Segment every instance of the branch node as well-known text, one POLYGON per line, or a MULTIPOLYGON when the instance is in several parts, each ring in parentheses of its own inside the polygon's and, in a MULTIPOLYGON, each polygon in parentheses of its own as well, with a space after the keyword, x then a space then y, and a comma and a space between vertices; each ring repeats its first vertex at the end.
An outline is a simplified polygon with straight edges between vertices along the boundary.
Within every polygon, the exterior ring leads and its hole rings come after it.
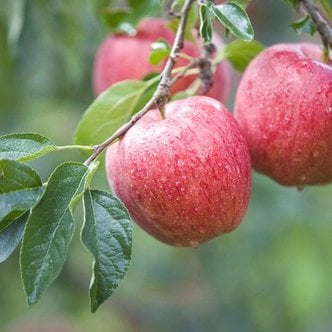
MULTIPOLYGON (((155 105, 160 111, 163 117, 164 115, 164 108, 169 98, 170 93, 169 89, 172 82, 171 76, 174 65, 183 47, 185 30, 190 9, 195 0, 185 0, 185 1, 180 14, 180 21, 169 57, 161 74, 161 79, 154 95, 139 112, 132 116, 131 120, 120 128, 111 136, 103 142, 93 148, 93 152, 84 164, 88 166, 111 144, 126 133, 131 127, 151 109, 151 107, 155 105)), ((171 10, 174 3, 174 1, 169 1, 171 10)))
POLYGON ((322 16, 318 8, 312 1, 313 0, 301 0, 301 2, 307 13, 308 13, 312 20, 315 24, 320 35, 325 49, 324 53, 326 56, 326 60, 328 60, 329 53, 332 48, 332 28, 328 21, 322 16))

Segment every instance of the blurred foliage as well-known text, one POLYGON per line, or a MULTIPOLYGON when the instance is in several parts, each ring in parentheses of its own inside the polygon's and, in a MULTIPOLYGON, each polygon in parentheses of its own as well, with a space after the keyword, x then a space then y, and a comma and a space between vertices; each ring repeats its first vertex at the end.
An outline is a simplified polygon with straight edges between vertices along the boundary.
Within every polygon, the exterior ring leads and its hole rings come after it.
MULTIPOLYGON (((0 294, 0 330, 5 332, 50 331, 86 332, 91 331, 261 331, 332 331, 332 292, 329 287, 332 276, 332 186, 306 188, 302 191, 282 187, 257 173, 253 179, 253 192, 249 210, 243 224, 234 232, 209 242, 197 249, 176 249, 158 242, 136 227, 134 234, 133 259, 128 273, 111 299, 94 315, 90 314, 86 291, 91 273, 91 256, 79 245, 78 234, 71 246, 69 259, 61 276, 42 298, 40 303, 29 310, 25 302, 19 274, 17 253, 8 261, 0 265, 0 283, 2 287, 0 294)), ((70 144, 75 127, 84 111, 93 100, 91 89, 91 74, 94 54, 98 45, 108 31, 101 23, 99 8, 103 1, 83 0, 0 0, 0 134, 18 131, 31 131, 46 135, 59 144, 70 144)), ((253 0, 248 10, 256 33, 256 39, 268 45, 277 42, 296 41, 299 37, 289 28, 293 15, 284 1, 269 0, 263 1, 253 0)), ((45 178, 60 160, 82 160, 81 156, 71 151, 56 153, 31 163, 45 178)), ((101 189, 108 188, 103 174, 98 174, 96 184, 101 189)), ((77 228, 80 228, 81 212, 77 210, 77 228)))

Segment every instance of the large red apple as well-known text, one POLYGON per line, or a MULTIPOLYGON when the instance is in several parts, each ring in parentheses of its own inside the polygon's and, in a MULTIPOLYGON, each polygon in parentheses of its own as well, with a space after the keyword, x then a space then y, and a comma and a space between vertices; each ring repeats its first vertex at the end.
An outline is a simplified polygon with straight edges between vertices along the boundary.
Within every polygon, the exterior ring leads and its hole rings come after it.
POLYGON ((282 44, 271 47, 259 54, 249 66, 244 74, 237 93, 235 108, 235 116, 249 145, 254 168, 258 171, 267 175, 283 185, 302 187, 306 185, 325 184, 332 181, 332 66, 322 62, 322 50, 318 45, 304 44, 282 44))
MULTIPOLYGON (((139 25, 135 36, 130 36, 122 34, 111 35, 106 38, 101 45, 96 55, 93 73, 93 86, 95 94, 99 94, 111 85, 119 81, 127 79, 142 79, 152 72, 161 72, 164 66, 165 62, 158 65, 150 65, 149 58, 151 51, 151 44, 159 39, 164 39, 171 45, 174 40, 174 32, 167 27, 167 21, 155 18, 149 18, 142 21, 139 25)), ((220 101, 225 101, 229 93, 230 87, 230 68, 228 62, 222 62, 217 67, 214 79, 214 85, 206 95, 215 98, 220 101)), ((170 92, 174 93, 186 89, 195 79, 198 75, 192 75, 181 78, 172 88, 170 92)), ((200 53, 197 39, 196 44, 186 41, 182 52, 194 57, 198 57, 200 53)), ((179 59, 174 67, 185 66, 189 62, 183 59, 179 59)), ((215 36, 215 41, 218 46, 222 45, 219 37, 215 36)))
POLYGON ((162 119, 158 110, 151 110, 130 129, 121 140, 108 148, 106 158, 106 167, 108 179, 112 190, 126 205, 133 219, 144 229, 159 240, 174 246, 197 246, 203 242, 234 229, 238 226, 247 209, 251 185, 251 172, 250 157, 246 141, 243 137, 235 120, 223 105, 214 99, 203 96, 196 96, 166 104, 166 118, 162 119))

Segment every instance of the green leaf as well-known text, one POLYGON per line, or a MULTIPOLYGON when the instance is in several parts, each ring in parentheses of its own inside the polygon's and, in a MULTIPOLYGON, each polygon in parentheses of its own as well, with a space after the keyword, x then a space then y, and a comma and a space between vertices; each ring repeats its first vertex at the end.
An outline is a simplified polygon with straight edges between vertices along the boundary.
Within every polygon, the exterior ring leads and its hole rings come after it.
MULTIPOLYGON (((194 33, 193 33, 195 30, 196 24, 199 18, 199 12, 197 8, 197 6, 192 6, 189 12, 185 29, 184 38, 185 40, 193 42, 197 39, 194 33)), ((167 25, 167 27, 171 29, 174 33, 176 33, 180 21, 178 17, 174 17, 167 25)), ((172 3, 173 11, 176 12, 180 12, 184 4, 184 1, 176 1, 176 0, 172 3)))
POLYGON ((221 58, 229 60, 232 64, 235 69, 239 71, 243 72, 256 55, 262 51, 265 47, 264 45, 256 41, 249 42, 244 42, 240 40, 236 40, 232 42, 225 45, 221 53, 221 58))
POLYGON ((114 291, 124 276, 128 268, 131 256, 132 238, 132 225, 130 217, 127 210, 121 201, 109 193, 94 190, 85 192, 84 197, 85 219, 81 235, 82 241, 85 246, 92 254, 94 258, 93 269, 93 274, 90 287, 90 295, 91 311, 95 312, 101 303, 105 301, 114 291))
POLYGON ((299 34, 303 33, 307 33, 311 35, 314 35, 317 30, 317 28, 313 21, 311 19, 309 15, 306 15, 299 20, 292 24, 291 25, 292 28, 299 34))
POLYGON ((27 212, 21 216, 5 229, 4 231, 0 232, 0 263, 4 262, 13 252, 21 241, 23 235, 24 229, 25 224, 29 216, 29 212, 27 212))
POLYGON ((159 64, 169 56, 170 52, 170 47, 167 42, 161 39, 158 40, 158 41, 151 44, 151 48, 152 50, 150 54, 149 61, 150 63, 154 65, 158 65, 159 64))
POLYGON ((57 146, 51 141, 47 138, 43 136, 38 134, 28 133, 15 133, 2 136, 0 136, 0 159, 10 159, 22 161, 29 161, 37 158, 49 152, 57 150, 57 146))
POLYGON ((87 190, 92 180, 92 179, 98 168, 100 163, 99 161, 94 161, 88 168, 87 174, 85 176, 83 181, 82 181, 80 186, 77 191, 75 196, 71 202, 70 207, 72 211, 74 211, 73 210, 79 202, 83 196, 85 191, 87 190))
POLYGON ((38 174, 31 168, 29 166, 13 160, 0 160, 0 229, 7 227, 10 222, 6 222, 4 226, 2 223, 3 219, 10 214, 14 215, 15 219, 25 211, 33 207, 38 201, 43 191, 42 183, 38 174))
POLYGON ((152 96, 160 78, 156 77, 149 81, 137 81, 131 80, 123 81, 113 85, 97 97, 97 98, 91 105, 83 116, 77 127, 74 138, 76 144, 83 144, 94 145, 103 141, 114 133, 117 129, 128 121, 132 115, 141 109, 152 96))
POLYGON ((68 162, 62 164, 56 168, 49 178, 45 193, 37 206, 33 209, 25 229, 20 256, 20 261, 22 280, 29 305, 36 303, 39 299, 43 291, 51 285, 61 271, 67 255, 69 245, 73 236, 74 226, 73 218, 70 210, 70 206, 73 200, 79 193, 89 171, 87 167, 80 163, 72 162, 68 162))
POLYGON ((102 10, 103 17, 105 22, 111 31, 120 32, 131 34, 135 32, 135 28, 140 20, 146 17, 159 17, 161 13, 161 8, 159 0, 147 0, 143 1, 139 0, 128 0, 125 2, 113 1, 110 5, 102 10))
POLYGON ((231 2, 236 4, 244 8, 246 8, 249 4, 251 0, 231 0, 231 2))
POLYGON ((212 39, 212 24, 211 20, 212 16, 211 14, 210 7, 201 4, 199 13, 200 15, 200 33, 203 38, 205 44, 207 44, 211 43, 212 39))
POLYGON ((316 0, 317 3, 320 4, 328 19, 332 20, 332 4, 331 0, 316 0))
POLYGON ((238 38, 244 41, 248 42, 254 40, 254 31, 249 18, 245 10, 240 6, 235 3, 230 2, 225 4, 217 5, 212 4, 209 6, 214 13, 218 21, 226 27, 231 32, 238 38))
POLYGON ((285 1, 293 7, 297 7, 300 3, 300 0, 283 0, 285 1))

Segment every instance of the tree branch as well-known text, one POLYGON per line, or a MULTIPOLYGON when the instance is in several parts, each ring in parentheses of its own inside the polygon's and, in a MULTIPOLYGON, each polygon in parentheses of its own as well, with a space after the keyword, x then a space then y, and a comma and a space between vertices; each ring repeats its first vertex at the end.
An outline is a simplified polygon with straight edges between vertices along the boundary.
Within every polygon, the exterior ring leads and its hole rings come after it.
POLYGON ((318 7, 311 1, 313 0, 301 0, 302 3, 305 9, 310 16, 312 20, 315 24, 320 35, 325 49, 326 50, 328 56, 329 49, 332 49, 332 28, 328 21, 323 17, 319 11, 318 7))
POLYGON ((163 109, 169 98, 170 93, 169 90, 171 83, 172 70, 184 44, 184 34, 190 9, 195 0, 186 0, 182 8, 180 15, 180 20, 173 45, 169 57, 161 74, 161 78, 158 86, 153 96, 142 109, 131 118, 131 120, 121 127, 110 137, 100 144, 93 147, 93 152, 84 164, 87 166, 91 165, 94 160, 111 144, 121 137, 141 118, 149 111, 152 106, 157 106, 163 115, 163 109))

